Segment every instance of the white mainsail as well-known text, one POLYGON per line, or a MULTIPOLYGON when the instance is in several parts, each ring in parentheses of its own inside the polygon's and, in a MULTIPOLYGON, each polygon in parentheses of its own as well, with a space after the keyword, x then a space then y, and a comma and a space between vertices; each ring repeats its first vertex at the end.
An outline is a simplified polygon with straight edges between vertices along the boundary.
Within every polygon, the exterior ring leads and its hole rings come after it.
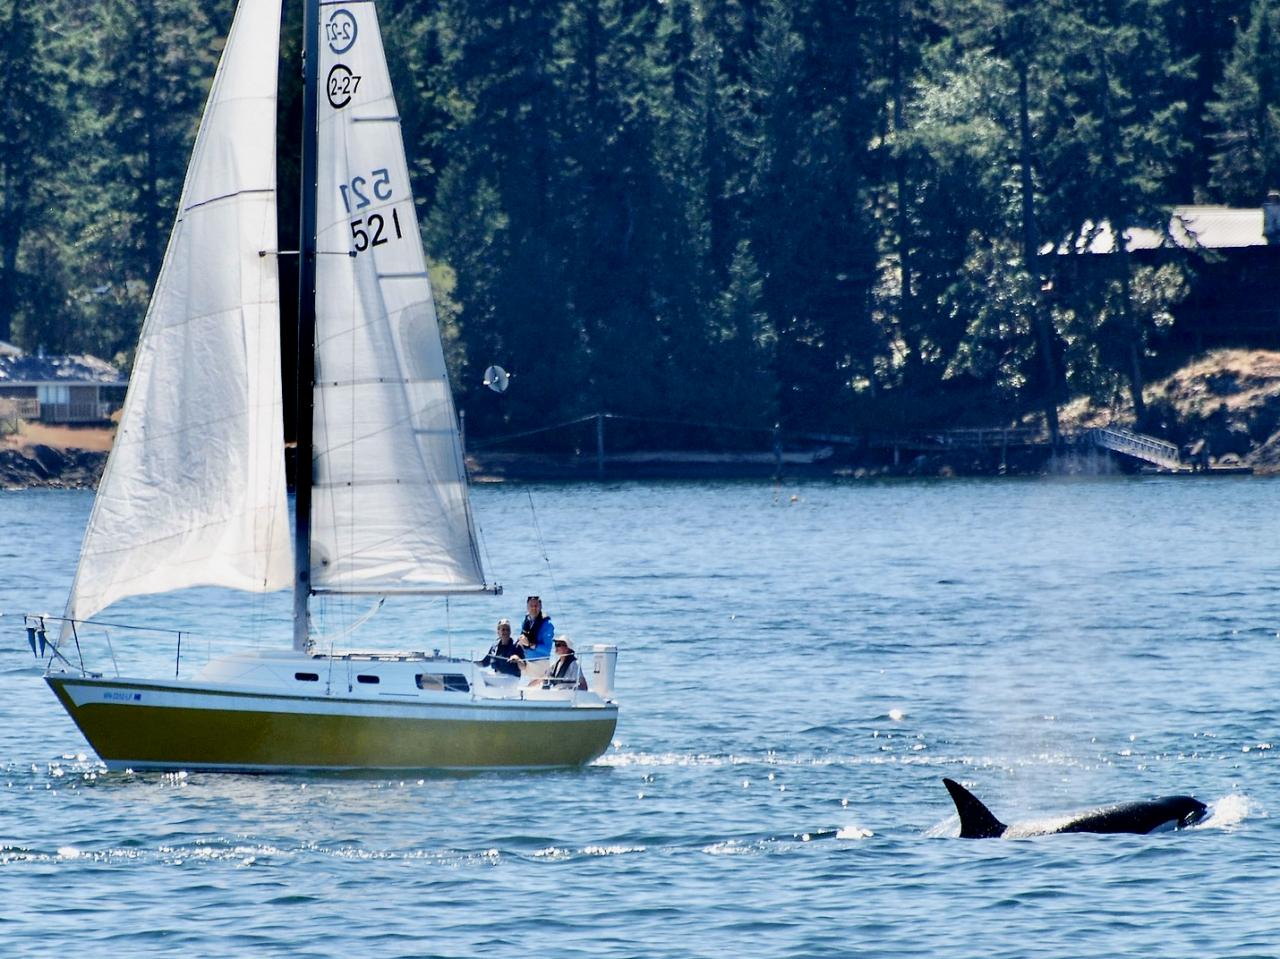
POLYGON ((280 0, 243 0, 237 13, 207 103, 188 170, 177 218, 144 324, 118 433, 92 511, 67 609, 67 618, 84 619, 120 598, 198 585, 215 585, 254 591, 278 590, 292 582, 292 551, 285 485, 279 335, 279 291, 275 256, 261 253, 277 249, 275 140, 280 0))
POLYGON ((311 537, 311 584, 314 592, 463 592, 486 588, 469 507, 462 453, 397 115, 373 0, 321 4, 318 117, 315 443, 311 537))

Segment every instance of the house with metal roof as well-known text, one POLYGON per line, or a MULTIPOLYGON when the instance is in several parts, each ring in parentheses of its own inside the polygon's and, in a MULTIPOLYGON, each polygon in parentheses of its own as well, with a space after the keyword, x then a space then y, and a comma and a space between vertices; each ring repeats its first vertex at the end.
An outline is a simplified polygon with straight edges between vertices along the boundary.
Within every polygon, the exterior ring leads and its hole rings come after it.
MULTIPOLYGON (((1167 228, 1164 232, 1144 227, 1131 227, 1125 231, 1125 249, 1131 252, 1165 249, 1204 250, 1222 250, 1268 246, 1268 240, 1264 230, 1264 208, 1234 208, 1210 205, 1189 205, 1173 207, 1167 228)), ((1057 253, 1082 253, 1107 254, 1117 252, 1115 232, 1108 222, 1085 222, 1071 242, 1065 241, 1056 248, 1057 253)), ((1048 244, 1041 249, 1042 253, 1054 252, 1054 245, 1048 244)))
POLYGON ((61 356, 30 355, 8 344, 0 344, 0 399, 8 400, 14 414, 24 419, 51 423, 84 424, 106 421, 123 400, 128 378, 111 364, 99 358, 85 354, 61 356))
MULTIPOLYGON (((1261 207, 1239 208, 1210 205, 1189 205, 1173 207, 1165 230, 1135 227, 1125 230, 1125 249, 1137 263, 1181 262, 1190 267, 1191 283, 1188 297, 1174 308, 1174 324, 1164 335, 1165 344, 1176 349, 1201 349, 1218 346, 1268 347, 1280 346, 1280 194, 1272 194, 1261 207)), ((1115 232, 1107 222, 1085 222, 1071 240, 1042 246, 1042 254, 1060 254, 1059 265, 1054 270, 1056 285, 1066 288, 1082 276, 1107 271, 1104 261, 1118 250, 1115 232)))

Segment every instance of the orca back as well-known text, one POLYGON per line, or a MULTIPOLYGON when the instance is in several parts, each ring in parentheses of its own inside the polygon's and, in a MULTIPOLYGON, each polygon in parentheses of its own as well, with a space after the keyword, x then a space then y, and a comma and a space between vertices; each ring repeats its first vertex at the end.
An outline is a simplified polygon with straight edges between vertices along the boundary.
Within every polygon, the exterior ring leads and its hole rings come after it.
POLYGON ((1183 828, 1193 825, 1202 819, 1208 807, 1191 796, 1168 796, 1156 800, 1130 803, 1098 809, 1081 815, 1058 832, 1118 833, 1146 834, 1162 828, 1183 828))
POLYGON ((955 804, 961 823, 960 838, 994 838, 1003 835, 1008 827, 994 816, 984 804, 965 788, 953 780, 944 777, 943 781, 955 804))

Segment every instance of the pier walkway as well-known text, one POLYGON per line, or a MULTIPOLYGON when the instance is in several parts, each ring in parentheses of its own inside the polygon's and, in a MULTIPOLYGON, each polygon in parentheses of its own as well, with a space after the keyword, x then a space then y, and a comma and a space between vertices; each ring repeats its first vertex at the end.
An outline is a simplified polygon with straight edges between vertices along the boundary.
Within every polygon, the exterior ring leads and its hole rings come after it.
POLYGON ((1170 442, 1120 427, 1108 426, 1088 430, 1084 435, 1085 441, 1094 446, 1129 456, 1172 472, 1191 472, 1193 467, 1182 459, 1178 446, 1170 442))

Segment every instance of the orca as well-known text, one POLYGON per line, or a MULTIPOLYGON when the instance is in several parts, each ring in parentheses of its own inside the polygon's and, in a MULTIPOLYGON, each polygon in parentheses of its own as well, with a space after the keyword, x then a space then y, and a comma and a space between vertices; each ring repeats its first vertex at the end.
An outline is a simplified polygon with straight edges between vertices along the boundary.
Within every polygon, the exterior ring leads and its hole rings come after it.
POLYGON ((1180 829, 1193 825, 1204 817, 1208 807, 1191 796, 1169 796, 1149 801, 1134 802, 1090 809, 1048 822, 1041 828, 1033 824, 1009 826, 999 821, 982 802, 961 785, 944 777, 943 782, 954 801, 961 824, 960 838, 995 838, 1005 836, 1029 836, 1064 833, 1121 833, 1146 834, 1164 828, 1180 829))

